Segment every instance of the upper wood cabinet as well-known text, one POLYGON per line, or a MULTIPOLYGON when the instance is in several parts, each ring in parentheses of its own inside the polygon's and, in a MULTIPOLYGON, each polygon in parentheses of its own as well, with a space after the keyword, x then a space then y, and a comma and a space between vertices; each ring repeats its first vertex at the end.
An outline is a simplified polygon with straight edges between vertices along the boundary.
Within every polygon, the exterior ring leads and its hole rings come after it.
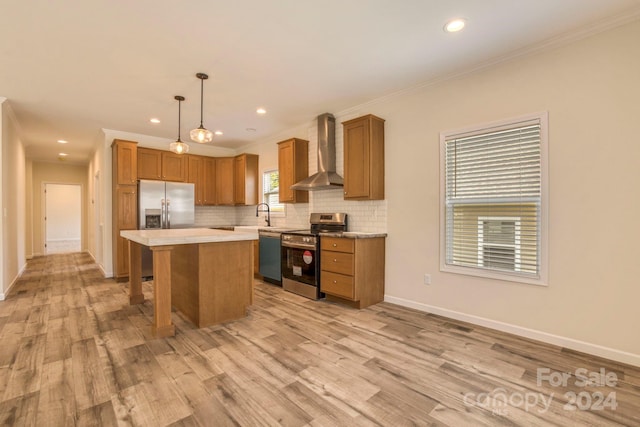
POLYGON ((172 152, 162 151, 162 179, 167 181, 186 182, 188 173, 187 174, 188 164, 187 157, 183 154, 176 154, 172 152))
POLYGON ((367 115, 362 117, 343 122, 344 140, 344 199, 363 200, 384 200, 384 120, 373 115, 367 115))
POLYGON ((234 165, 235 161, 234 157, 219 157, 214 159, 216 163, 215 168, 215 189, 216 204, 221 205, 234 205, 234 165))
POLYGON ((282 203, 307 203, 309 199, 308 191, 292 190, 290 187, 294 184, 308 177, 308 141, 300 139, 294 138, 278 143, 279 194, 279 201, 282 203))
POLYGON ((234 204, 239 205, 256 205, 258 202, 258 175, 259 171, 258 164, 258 155, 252 154, 242 154, 235 157, 234 162, 234 204))
POLYGON ((138 148, 137 160, 138 168, 138 179, 162 180, 162 151, 158 150, 140 147, 142 148, 138 148))
POLYGON ((211 157, 203 157, 203 180, 202 184, 203 190, 204 205, 214 205, 217 203, 216 196, 216 159, 211 157))
POLYGON ((112 161, 115 180, 115 184, 122 185, 133 185, 137 184, 137 143, 135 142, 115 139, 112 145, 112 153, 113 157, 112 161))
POLYGON ((195 155, 187 155, 188 168, 187 183, 194 183, 194 199, 195 205, 204 205, 204 172, 203 157, 195 155))
POLYGON ((182 182, 187 182, 188 174, 188 156, 181 154, 177 154, 167 151, 144 148, 138 148, 137 162, 138 164, 138 178, 143 179, 160 180, 182 182))
POLYGON ((188 167, 187 182, 194 183, 195 191, 195 204, 200 206, 215 205, 217 201, 216 198, 216 159, 212 157, 193 155, 188 155, 188 167))

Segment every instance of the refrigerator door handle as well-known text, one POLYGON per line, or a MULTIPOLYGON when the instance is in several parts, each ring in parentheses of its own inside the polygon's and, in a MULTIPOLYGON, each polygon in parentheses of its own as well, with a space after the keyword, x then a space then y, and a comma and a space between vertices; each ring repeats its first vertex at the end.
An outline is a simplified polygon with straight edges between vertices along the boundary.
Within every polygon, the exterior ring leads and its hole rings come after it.
POLYGON ((170 211, 171 213, 170 204, 170 199, 167 199, 166 202, 166 228, 169 229, 171 228, 170 219, 170 211))
POLYGON ((166 228, 165 223, 166 223, 165 216, 165 199, 161 199, 161 227, 162 229, 166 228))

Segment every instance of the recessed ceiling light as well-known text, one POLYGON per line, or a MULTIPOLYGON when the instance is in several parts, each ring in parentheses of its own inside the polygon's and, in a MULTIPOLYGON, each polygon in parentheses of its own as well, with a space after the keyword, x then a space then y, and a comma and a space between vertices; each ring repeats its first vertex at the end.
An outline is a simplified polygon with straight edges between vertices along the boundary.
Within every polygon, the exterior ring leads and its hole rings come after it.
POLYGON ((69 154, 65 153, 62 152, 58 154, 59 156, 64 157, 68 155, 69 154))
POLYGON ((156 118, 152 118, 151 117, 150 122, 154 124, 159 124, 161 122, 160 119, 156 118))
POLYGON ((216 136, 217 135, 223 135, 223 132, 218 130, 214 132, 216 136))
POLYGON ((457 32, 461 30, 465 27, 466 23, 466 20, 461 18, 457 18, 448 22, 444 27, 445 32, 457 32))
POLYGON ((255 111, 259 114, 266 114, 267 111, 263 108, 259 108, 255 111))
POLYGON ((60 139, 56 141, 61 144, 65 144, 69 142, 66 140, 60 139))

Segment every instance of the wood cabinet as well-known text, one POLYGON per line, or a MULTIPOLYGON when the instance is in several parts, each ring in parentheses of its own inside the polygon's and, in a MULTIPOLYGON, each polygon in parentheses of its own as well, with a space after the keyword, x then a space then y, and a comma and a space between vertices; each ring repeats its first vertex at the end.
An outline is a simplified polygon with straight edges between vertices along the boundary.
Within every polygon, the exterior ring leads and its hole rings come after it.
POLYGON ((365 238, 345 238, 321 237, 321 291, 327 295, 327 300, 346 304, 356 308, 362 308, 383 301, 384 297, 385 243, 385 237, 365 238))
POLYGON ((194 199, 195 205, 204 205, 204 161, 203 157, 195 155, 187 155, 188 170, 187 177, 187 183, 194 183, 194 199))
POLYGON ((113 273, 116 280, 123 281, 127 279, 129 274, 129 252, 128 241, 120 236, 120 230, 131 230, 137 228, 137 143, 132 141, 114 140, 112 147, 112 176, 114 177, 112 187, 112 253, 113 273))
POLYGON ((258 163, 258 155, 252 154, 242 154, 235 157, 234 162, 234 205, 256 205, 258 202, 258 176, 259 172, 258 163))
POLYGON ((279 194, 279 202, 284 203, 308 203, 309 197, 308 191, 292 190, 290 187, 294 184, 308 177, 308 141, 295 138, 278 143, 279 194))
POLYGON ((343 122, 344 142, 344 199, 363 200, 384 200, 384 120, 373 115, 368 115, 358 118, 343 122))
POLYGON ((263 278, 262 277, 259 272, 259 264, 260 266, 259 257, 259 240, 254 240, 253 243, 253 257, 254 261, 253 263, 254 273, 254 277, 261 278, 263 278))
POLYGON ((221 205, 234 205, 234 157, 219 157, 215 159, 215 194, 216 204, 221 205))
POLYGON ((162 151, 158 150, 140 147, 142 148, 138 148, 137 158, 138 170, 138 179, 162 180, 162 151))
POLYGON ((112 163, 118 165, 118 167, 113 169, 114 171, 113 177, 116 185, 137 185, 137 143, 135 142, 115 139, 112 145, 112 163))
POLYGON ((187 182, 194 183, 195 189, 195 204, 201 206, 210 206, 216 204, 216 159, 212 157, 193 155, 188 155, 188 167, 187 182))
POLYGON ((187 178, 187 170, 188 166, 187 157, 183 154, 176 154, 172 152, 162 151, 162 180, 180 182, 186 182, 187 178))
POLYGON ((159 180, 181 182, 187 182, 188 176, 188 156, 181 154, 177 154, 167 151, 144 148, 138 148, 137 160, 138 166, 138 179, 144 179, 159 180))
POLYGON ((216 192, 216 159, 211 157, 204 157, 203 160, 203 189, 204 205, 214 205, 217 203, 216 192))

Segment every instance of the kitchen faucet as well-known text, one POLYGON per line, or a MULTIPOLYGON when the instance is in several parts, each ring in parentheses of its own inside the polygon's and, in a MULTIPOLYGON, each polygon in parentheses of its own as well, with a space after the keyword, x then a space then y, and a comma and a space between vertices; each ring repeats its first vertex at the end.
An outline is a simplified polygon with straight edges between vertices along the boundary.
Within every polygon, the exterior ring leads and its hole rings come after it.
POLYGON ((256 206, 256 217, 260 216, 259 215, 259 212, 266 212, 267 214, 267 216, 265 220, 267 224, 267 228, 271 226, 270 221, 270 208, 268 204, 266 203, 261 203, 256 206), (261 211, 260 208, 260 207, 264 205, 265 207, 266 205, 266 210, 262 209, 261 211))

